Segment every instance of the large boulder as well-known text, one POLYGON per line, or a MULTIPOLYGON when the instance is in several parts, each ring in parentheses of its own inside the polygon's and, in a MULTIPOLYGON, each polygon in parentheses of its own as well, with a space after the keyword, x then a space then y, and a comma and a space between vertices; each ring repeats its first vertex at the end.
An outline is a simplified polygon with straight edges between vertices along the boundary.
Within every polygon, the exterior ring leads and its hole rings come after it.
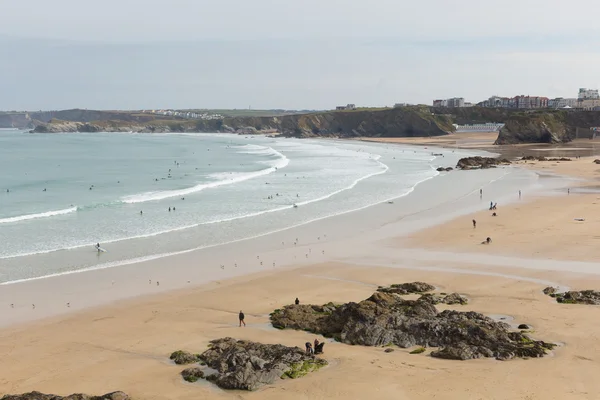
POLYGON ((280 379, 289 378, 293 379, 301 377, 326 365, 326 361, 316 357, 308 355, 301 349, 297 347, 289 347, 277 344, 273 345, 229 338, 222 338, 210 342, 210 349, 201 354, 201 359, 209 367, 217 371, 216 374, 209 375, 205 378, 224 389, 255 390, 265 385, 271 384, 280 379))
POLYGON ((507 165, 512 163, 507 159, 488 157, 475 156, 473 157, 469 157, 461 158, 458 162, 456 166, 459 169, 467 170, 470 169, 481 169, 494 168, 499 165, 507 165))
POLYGON ((91 396, 79 393, 66 396, 60 396, 52 394, 46 394, 35 391, 16 395, 4 395, 0 400, 130 400, 129 396, 123 392, 118 391, 109 393, 99 396, 91 396))
POLYGON ((192 367, 186 369, 181 372, 183 379, 189 382, 195 382, 199 380, 200 379, 204 378, 204 372, 202 368, 198 367, 192 367))
MULTIPOLYGON (((369 298, 358 303, 352 302, 338 306, 330 313, 320 314, 315 311, 316 316, 308 317, 302 313, 302 319, 294 320, 298 314, 292 305, 272 313, 271 320, 274 326, 285 327, 309 331, 336 339, 341 342, 355 345, 378 346, 396 345, 403 348, 419 345, 425 347, 440 347, 439 351, 433 352, 431 356, 458 359, 467 359, 483 357, 493 357, 504 360, 516 357, 541 357, 554 345, 539 341, 534 341, 521 332, 511 332, 508 324, 494 320, 476 312, 463 312, 447 310, 440 313, 435 307, 428 293, 417 300, 405 300, 396 294, 377 291, 369 298)), ((458 301, 458 295, 452 294, 449 298, 458 301)), ((310 312, 312 306, 305 306, 305 311, 310 312)))

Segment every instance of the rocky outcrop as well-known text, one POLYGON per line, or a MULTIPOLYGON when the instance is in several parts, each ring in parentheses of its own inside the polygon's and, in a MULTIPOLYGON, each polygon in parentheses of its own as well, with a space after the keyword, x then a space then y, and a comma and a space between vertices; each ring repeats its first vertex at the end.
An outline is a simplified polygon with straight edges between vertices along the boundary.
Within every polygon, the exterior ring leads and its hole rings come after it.
POLYGON ((543 289, 543 293, 547 295, 551 296, 556 293, 558 293, 558 289, 553 287, 545 287, 547 288, 543 289))
POLYGON ((548 295, 556 299, 557 303, 573 304, 600 305, 600 291, 589 290, 577 291, 568 291, 561 294, 556 288, 548 287, 543 290, 544 294, 548 295))
POLYGON ((202 368, 198 367, 192 367, 186 369, 181 372, 183 379, 189 382, 195 382, 199 380, 200 379, 204 378, 204 372, 202 368))
POLYGON ((396 345, 403 348, 407 348, 418 345, 424 347, 436 347, 440 349, 431 353, 434 357, 458 359, 463 360, 484 357, 492 357, 503 360, 519 357, 542 357, 554 345, 541 341, 534 341, 523 333, 510 331, 510 326, 502 322, 497 322, 479 313, 448 310, 439 313, 434 305, 425 299, 407 300, 393 293, 384 293, 377 291, 369 298, 358 303, 349 303, 337 306, 290 305, 271 314, 271 323, 278 328, 290 328, 308 331, 334 338, 341 342, 354 345, 377 346, 396 345))
POLYGON ((502 145, 524 143, 557 143, 570 141, 573 138, 570 136, 561 114, 547 113, 540 114, 516 115, 505 121, 505 125, 500 131, 495 144, 502 145))
POLYGON ((475 156, 473 157, 469 157, 461 158, 458 162, 456 166, 459 169, 467 170, 472 169, 481 169, 494 168, 500 165, 508 165, 512 163, 506 158, 499 158, 487 157, 475 156))
POLYGON ((170 355, 170 360, 171 360, 176 364, 180 365, 191 364, 199 361, 200 359, 200 355, 198 354, 193 354, 185 351, 179 350, 174 352, 170 355))
POLYGON ((385 293, 393 293, 401 295, 413 294, 417 294, 429 292, 435 290, 435 286, 429 284, 424 282, 409 282, 411 283, 393 284, 388 287, 378 287, 377 291, 385 293))
POLYGON ((297 137, 359 137, 363 136, 378 137, 425 137, 445 135, 454 130, 451 120, 445 116, 432 115, 427 107, 411 107, 404 109, 362 110, 343 112, 327 112, 266 117, 233 117, 216 120, 183 120, 179 121, 130 119, 113 119, 89 120, 89 116, 83 121, 62 121, 58 115, 50 122, 38 124, 32 132, 36 133, 73 132, 207 132, 225 132, 243 134, 270 133, 279 132, 286 136, 297 137))
POLYGON ((440 304, 457 305, 464 305, 468 304, 468 299, 465 297, 457 293, 452 293, 448 295, 443 296, 435 294, 431 294, 427 293, 429 294, 425 294, 419 298, 420 301, 424 301, 434 305, 440 304))
POLYGON ((443 171, 448 172, 453 170, 453 168, 451 167, 439 167, 435 170, 439 172, 445 172, 443 171))
MULTIPOLYGON (((326 365, 326 360, 305 354, 303 350, 297 347, 287 347, 279 344, 275 345, 265 344, 242 340, 236 340, 232 338, 222 338, 210 342, 210 349, 201 354, 200 358, 209 367, 216 370, 215 374, 207 375, 203 373, 206 379, 225 389, 248 390, 255 390, 265 385, 271 384, 280 379, 289 378, 293 379, 301 377, 326 365)), ((201 370, 191 370, 187 369, 186 376, 200 377, 201 370)))
POLYGON ((556 158, 548 158, 541 156, 535 157, 537 156, 526 156, 521 158, 521 161, 537 161, 544 162, 549 161, 553 162, 568 161, 573 161, 571 160, 573 159, 564 157, 556 158))
POLYGON ((128 400, 131 398, 126 394, 119 391, 105 394, 100 396, 91 396, 84 394, 72 394, 65 397, 51 394, 46 394, 34 391, 17 395, 6 395, 0 398, 0 400, 128 400))
POLYGON ((399 295, 420 294, 424 294, 418 299, 434 305, 443 303, 445 304, 452 305, 457 304, 464 305, 468 303, 468 299, 465 297, 457 293, 453 293, 448 295, 444 294, 438 295, 439 294, 426 293, 435 290, 434 286, 424 282, 409 282, 411 283, 393 284, 387 287, 379 287, 376 291, 384 293, 390 293, 399 295))

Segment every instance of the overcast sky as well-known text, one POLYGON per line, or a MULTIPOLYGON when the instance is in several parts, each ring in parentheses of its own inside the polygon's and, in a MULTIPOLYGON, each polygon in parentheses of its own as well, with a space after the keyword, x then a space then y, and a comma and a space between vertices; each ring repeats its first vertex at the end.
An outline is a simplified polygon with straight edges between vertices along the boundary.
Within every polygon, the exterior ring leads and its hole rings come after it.
POLYGON ((431 99, 461 96, 474 103, 495 94, 509 96, 518 94, 575 97, 579 87, 600 87, 600 0, 515 0, 491 1, 473 0, 432 0, 419 2, 400 0, 304 0, 300 1, 272 0, 117 0, 0 0, 0 109, 125 108, 255 108, 323 109, 346 103, 369 106, 392 105, 396 102, 431 103, 431 99))

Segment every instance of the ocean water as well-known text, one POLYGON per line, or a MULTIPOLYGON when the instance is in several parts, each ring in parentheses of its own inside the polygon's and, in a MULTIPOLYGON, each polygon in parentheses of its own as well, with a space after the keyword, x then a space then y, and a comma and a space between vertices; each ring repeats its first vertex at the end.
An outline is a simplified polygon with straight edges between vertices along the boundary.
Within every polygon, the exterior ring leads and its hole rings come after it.
POLYGON ((19 280, 115 263, 124 263, 131 259, 231 242, 363 208, 410 194, 418 184, 439 175, 434 167, 453 165, 463 154, 459 151, 449 154, 442 160, 426 148, 327 140, 306 140, 213 134, 119 134, 115 133, 73 134, 32 134, 4 129, 0 134, 0 222, 0 282, 19 280), (98 242, 107 251, 99 258, 94 248, 98 242))

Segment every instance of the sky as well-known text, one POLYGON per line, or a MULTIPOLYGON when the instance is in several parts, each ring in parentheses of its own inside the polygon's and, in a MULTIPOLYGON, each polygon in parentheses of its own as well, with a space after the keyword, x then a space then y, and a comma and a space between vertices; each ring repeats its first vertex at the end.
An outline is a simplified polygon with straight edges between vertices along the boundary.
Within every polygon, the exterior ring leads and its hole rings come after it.
POLYGON ((600 1, 506 0, 493 2, 478 0, 429 0, 420 2, 400 0, 301 0, 162 0, 0 0, 0 110, 46 110, 72 108, 121 109, 181 108, 328 109, 350 102, 363 106, 385 106, 400 102, 429 104, 436 98, 461 97, 476 103, 492 95, 511 96, 520 94, 575 98, 579 87, 600 88, 600 1))

